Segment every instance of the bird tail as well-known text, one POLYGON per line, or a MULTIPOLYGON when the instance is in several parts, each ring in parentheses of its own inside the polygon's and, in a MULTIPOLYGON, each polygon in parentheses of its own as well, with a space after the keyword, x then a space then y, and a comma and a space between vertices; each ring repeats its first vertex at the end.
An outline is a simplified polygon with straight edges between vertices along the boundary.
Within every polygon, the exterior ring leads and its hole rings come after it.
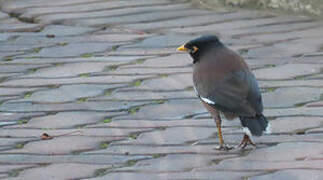
POLYGON ((270 125, 267 119, 264 115, 260 114, 261 115, 257 115, 254 117, 246 117, 240 116, 240 120, 242 125, 247 132, 246 132, 247 134, 250 133, 253 135, 257 136, 261 136, 263 133, 264 131, 266 134, 270 134, 270 125), (248 129, 245 129, 246 128, 248 129))

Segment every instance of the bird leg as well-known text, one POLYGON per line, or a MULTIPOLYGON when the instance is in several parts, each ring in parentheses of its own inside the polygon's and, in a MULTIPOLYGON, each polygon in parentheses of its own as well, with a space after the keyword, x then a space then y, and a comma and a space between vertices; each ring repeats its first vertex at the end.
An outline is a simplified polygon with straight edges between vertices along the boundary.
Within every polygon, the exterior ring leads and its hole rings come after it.
POLYGON ((218 150, 230 150, 233 148, 229 146, 225 144, 224 145, 223 135, 222 137, 221 122, 222 121, 219 113, 217 110, 215 117, 215 119, 216 125, 218 129, 218 133, 219 141, 220 145, 217 147, 215 148, 218 150))
POLYGON ((244 149, 248 144, 248 143, 255 147, 257 146, 251 141, 250 137, 246 134, 245 134, 241 142, 237 147, 241 149, 244 149))

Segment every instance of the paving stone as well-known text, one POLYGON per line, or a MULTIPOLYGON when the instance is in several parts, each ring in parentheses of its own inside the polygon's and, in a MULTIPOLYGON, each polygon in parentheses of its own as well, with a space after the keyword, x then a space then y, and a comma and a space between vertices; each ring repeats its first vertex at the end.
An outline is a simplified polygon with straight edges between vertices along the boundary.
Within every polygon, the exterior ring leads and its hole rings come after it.
POLYGON ((1 64, 0 68, 0 72, 4 73, 8 73, 23 72, 27 72, 28 74, 28 70, 36 69, 50 66, 46 64, 40 65, 11 65, 1 64))
POLYGON ((159 76, 162 78, 166 76, 166 77, 173 74, 186 73, 190 73, 192 72, 192 68, 191 67, 183 68, 125 68, 121 67, 117 69, 118 70, 104 72, 94 73, 96 75, 108 74, 121 75, 154 75, 159 76))
POLYGON ((290 79, 295 78, 301 76, 305 76, 307 75, 319 73, 322 67, 318 65, 308 64, 285 64, 287 65, 277 66, 279 67, 268 68, 256 70, 254 72, 255 76, 259 79, 272 80, 278 79, 276 80, 286 79, 290 79))
MULTIPOLYGON (((141 155, 162 156, 168 154, 189 154, 210 155, 219 155, 224 154, 220 152, 215 150, 215 145, 210 143, 206 145, 173 145, 169 146, 161 145, 152 145, 134 144, 118 144, 112 143, 107 149, 103 149, 95 151, 86 152, 83 154, 132 154, 141 155)), ((226 155, 237 155, 240 153, 235 152, 231 152, 226 155)))
POLYGON ((299 32, 306 31, 319 27, 318 23, 314 23, 306 17, 302 18, 303 17, 290 17, 292 18, 288 23, 288 19, 286 23, 274 23, 261 26, 254 26, 248 27, 241 29, 234 29, 226 31, 221 32, 228 35, 230 34, 237 38, 242 38, 244 39, 251 38, 257 42, 264 42, 272 39, 273 40, 281 40, 287 38, 287 39, 294 38, 300 38, 305 36, 299 34, 299 32), (268 36, 269 34, 273 35, 274 34, 270 39, 264 37, 267 35, 268 36))
POLYGON ((40 48, 37 45, 35 46, 36 45, 32 46, 34 45, 28 46, 28 47, 24 45, 14 44, 5 44, 1 46, 1 48, 0 52, 19 52, 32 51, 37 48, 40 48))
POLYGON ((146 49, 157 48, 174 47, 174 53, 176 49, 176 48, 194 37, 185 35, 179 35, 172 34, 168 35, 165 35, 155 36, 147 38, 141 42, 136 44, 122 47, 123 48, 142 48, 146 49))
POLYGON ((138 138, 134 140, 131 140, 131 143, 136 144, 143 144, 164 145, 174 145, 183 144, 196 141, 201 139, 205 139, 210 137, 216 132, 214 127, 211 128, 207 127, 170 127, 172 128, 167 128, 164 130, 158 130, 150 132, 148 132, 140 134, 138 138))
POLYGON ((102 101, 103 102, 97 101, 94 101, 90 102, 74 102, 61 104, 57 103, 58 104, 52 103, 54 104, 40 104, 42 103, 37 104, 30 102, 7 102, 3 103, 0 107, 0 111, 13 112, 49 112, 70 111, 124 111, 137 106, 142 106, 146 104, 148 104, 148 102, 118 102, 110 101, 106 102, 102 101))
POLYGON ((44 155, 12 154, 1 154, 0 157, 0 162, 7 163, 17 163, 26 164, 26 163, 30 164, 35 163, 33 164, 44 163, 71 163, 84 164, 109 165, 116 164, 116 165, 127 162, 127 161, 132 160, 137 160, 146 159, 150 157, 142 156, 124 156, 112 155, 114 156, 108 155, 57 155, 53 156, 49 155, 44 155))
POLYGON ((309 158, 316 155, 316 154, 320 154, 320 150, 323 145, 323 143, 300 142, 293 142, 291 143, 283 143, 268 148, 260 149, 251 153, 247 154, 249 155, 243 158, 246 160, 250 160, 267 161, 271 162, 280 161, 294 161, 300 158, 309 158))
POLYGON ((264 112, 265 115, 274 117, 281 116, 322 116, 323 112, 320 111, 321 107, 310 107, 312 108, 306 107, 300 107, 298 108, 290 108, 272 109, 265 109, 264 112))
MULTIPOLYGON (((170 75, 167 77, 154 79, 148 80, 143 81, 140 86, 136 87, 136 89, 147 90, 160 90, 158 91, 165 90, 183 90, 193 86, 192 78, 192 74, 190 73, 184 73, 186 74, 170 75)), ((132 89, 134 88, 129 88, 132 89)))
MULTIPOLYGON (((67 2, 63 0, 54 1, 46 2, 48 1, 38 0, 34 0, 22 1, 24 2, 17 0, 13 1, 11 0, 7 0, 2 2, 3 10, 8 12, 9 11, 19 10, 20 9, 30 7, 35 7, 52 6, 56 6, 71 5, 81 3, 89 3, 89 1, 90 0, 81 0, 67 2)), ((91 0, 90 1, 94 2, 98 1, 96 0, 91 0)))
MULTIPOLYGON (((149 2, 142 0, 138 1, 134 1, 132 2, 124 1, 103 1, 99 2, 91 3, 72 4, 63 6, 59 8, 55 7, 38 7, 34 8, 32 7, 17 11, 20 13, 24 15, 24 17, 32 18, 33 17, 40 16, 44 14, 53 14, 74 13, 94 11, 98 11, 102 10, 113 9, 124 8, 128 7, 141 6, 149 6, 158 5, 169 4, 169 1, 164 0, 158 1, 149 1, 149 2)), ((11 11, 13 10, 9 10, 5 7, 4 11, 11 11)))
POLYGON ((120 62, 106 62, 84 63, 80 62, 78 63, 72 63, 49 67, 47 68, 43 68, 31 74, 23 76, 26 77, 32 77, 53 78, 64 77, 73 76, 77 76, 81 74, 97 72, 100 72, 104 70, 106 66, 114 65, 112 66, 114 66, 123 64, 120 62))
POLYGON ((0 13, 0 19, 5 19, 9 18, 9 15, 5 13, 1 12, 0 13))
MULTIPOLYGON (((227 31, 231 32, 232 30, 237 29, 242 30, 242 32, 247 31, 244 29, 248 29, 254 27, 265 26, 269 25, 273 23, 286 23, 292 21, 292 17, 273 17, 269 15, 261 14, 260 14, 256 17, 252 16, 250 17, 251 14, 247 13, 243 15, 244 14, 236 13, 232 13, 234 14, 229 14, 220 21, 201 26, 193 27, 175 28, 170 30, 171 32, 188 33, 198 33, 202 34, 211 33, 220 33, 221 35, 225 35, 230 34, 227 31)), ((223 16, 227 15, 227 14, 223 14, 223 16)), ((234 34, 233 32, 231 35, 234 34)), ((217 18, 216 16, 215 19, 217 18)))
POLYGON ((86 127, 99 128, 105 127, 126 128, 147 128, 176 127, 214 127, 215 129, 215 124, 213 120, 207 119, 194 120, 188 119, 184 119, 186 120, 161 120, 157 121, 147 120, 135 120, 137 121, 129 120, 122 120, 114 121, 114 120, 110 123, 100 124, 90 125, 86 127))
POLYGON ((138 68, 143 67, 183 67, 190 66, 192 63, 192 61, 188 54, 174 54, 173 55, 162 57, 149 58, 142 63, 133 65, 125 66, 123 67, 134 67, 138 68))
POLYGON ((64 135, 65 137, 67 136, 84 137, 106 137, 109 141, 109 138, 124 138, 128 136, 133 133, 139 133, 147 131, 148 131, 152 130, 148 128, 140 129, 141 128, 126 129, 104 128, 100 128, 68 129, 38 129, 16 128, 3 128, 1 132, 0 131, 1 136, 9 137, 14 138, 38 138, 40 141, 40 138, 43 133, 47 133, 52 136, 60 136, 64 135))
MULTIPOLYGON (((106 85, 99 85, 85 84, 82 84, 78 85, 68 85, 60 86, 59 88, 55 89, 45 90, 32 93, 30 97, 26 99, 21 99, 14 102, 25 101, 47 102, 64 102, 75 101, 80 98, 84 98, 96 96, 100 94, 103 94, 106 89, 116 88, 125 86, 123 85, 118 84, 106 85)), ((13 102, 15 101, 10 101, 13 102)))
POLYGON ((20 59, 15 59, 14 58, 13 63, 25 63, 34 64, 53 63, 66 63, 91 62, 106 62, 115 63, 117 64, 123 62, 129 62, 140 59, 149 58, 152 56, 109 56, 107 57, 90 57, 86 58, 82 57, 66 58, 36 58, 28 59, 24 58, 20 59))
POLYGON ((0 143, 0 147, 2 147, 10 149, 17 144, 21 143, 22 142, 28 141, 35 140, 35 138, 27 138, 29 137, 25 138, 24 137, 20 138, 8 138, 2 137, 1 139, 0 137, 1 142, 0 143))
POLYGON ((110 75, 108 76, 78 77, 61 78, 53 79, 34 78, 28 79, 20 79, 12 80, 0 83, 1 86, 12 87, 28 87, 57 85, 86 84, 91 84, 95 83, 102 84, 109 84, 130 83, 136 79, 149 78, 150 76, 141 75, 133 76, 124 76, 110 75))
POLYGON ((45 35, 45 36, 49 34, 51 35, 60 36, 67 36, 78 35, 88 33, 96 30, 98 29, 87 27, 79 27, 73 26, 55 25, 47 25, 42 31, 37 34, 41 35, 45 35))
POLYGON ((190 155, 186 154, 182 155, 176 154, 178 155, 168 155, 165 157, 163 157, 155 159, 151 159, 137 162, 134 166, 130 167, 120 168, 119 170, 135 171, 137 170, 149 172, 169 172, 184 171, 188 169, 193 169, 196 167, 201 167, 211 165, 213 160, 214 161, 224 158, 229 158, 233 156, 231 155, 220 155, 216 156, 206 155, 190 155))
POLYGON ((308 129, 318 127, 322 125, 323 123, 323 118, 319 117, 283 117, 285 118, 280 118, 270 121, 271 126, 272 128, 272 132, 275 133, 292 133, 303 132, 308 129))
POLYGON ((206 15, 193 16, 193 17, 182 16, 182 18, 165 20, 160 22, 152 22, 140 23, 130 24, 119 26, 121 27, 139 30, 150 30, 165 29, 167 32, 171 27, 175 28, 170 30, 172 32, 178 33, 182 33, 186 30, 192 29, 193 30, 188 32, 193 33, 195 27, 193 26, 207 26, 207 24, 218 23, 235 20, 240 20, 244 18, 251 18, 253 14, 254 16, 256 13, 258 17, 264 16, 258 13, 246 12, 242 12, 240 11, 239 13, 235 12, 236 13, 224 13, 218 14, 214 13, 206 15))
POLYGON ((115 90, 117 91, 113 91, 111 95, 107 96, 102 96, 91 98, 89 99, 92 100, 123 100, 127 101, 140 100, 155 100, 158 104, 158 100, 162 100, 179 99, 192 98, 196 98, 195 92, 191 91, 182 91, 164 92, 160 92, 140 91, 121 91, 115 90))
POLYGON ((102 121, 104 117, 113 115, 117 115, 121 113, 109 113, 87 112, 61 112, 54 115, 51 115, 33 118, 29 120, 27 124, 22 124, 14 126, 10 126, 10 128, 71 128, 80 125, 91 123, 96 123, 102 121))
POLYGON ((108 43, 71 43, 73 44, 68 44, 65 46, 59 46, 48 48, 41 49, 40 52, 27 55, 25 56, 28 57, 71 57, 80 56, 86 54, 111 50, 111 49, 113 45, 108 43))
POLYGON ((269 88, 286 87, 300 87, 298 86, 307 87, 323 87, 323 80, 305 80, 299 79, 301 80, 280 80, 274 81, 276 80, 270 81, 271 80, 265 81, 258 81, 260 87, 265 88, 269 88))
POLYGON ((33 24, 23 23, 19 22, 21 23, 11 24, 0 24, 0 32, 36 32, 42 29, 43 26, 38 24, 33 24))
POLYGON ((323 176, 323 175, 322 171, 318 170, 311 170, 299 169, 295 170, 291 169, 290 170, 286 170, 278 171, 268 174, 252 177, 251 180, 263 180, 278 179, 293 180, 297 180, 306 179, 310 177, 311 180, 318 180, 322 178, 323 176))
POLYGON ((308 102, 312 101, 316 101, 320 99, 320 97, 323 92, 320 88, 315 88, 297 87, 293 87, 291 88, 279 88, 275 90, 272 92, 265 93, 263 94, 263 98, 264 106, 267 107, 273 108, 286 107, 290 107, 308 102))
POLYGON ((107 26, 115 25, 132 23, 158 21, 168 19, 176 18, 186 16, 193 16, 206 14, 210 13, 208 11, 192 9, 185 9, 187 10, 166 11, 147 13, 131 15, 132 16, 119 16, 103 18, 92 18, 86 19, 72 20, 68 20, 63 23, 66 24, 70 24, 80 26, 88 26, 92 27, 107 26))
POLYGON ((9 88, 4 87, 0 88, 0 95, 3 96, 21 95, 27 92, 38 90, 40 90, 43 88, 9 88))
POLYGON ((168 54, 166 55, 178 53, 176 51, 176 48, 172 47, 166 47, 162 48, 155 48, 151 49, 145 48, 127 48, 117 49, 117 51, 116 51, 109 52, 103 55, 109 55, 107 56, 114 55, 119 55, 144 56, 152 56, 159 55, 157 56, 168 54))
POLYGON ((308 103, 304 106, 309 107, 322 107, 323 105, 323 101, 318 101, 316 102, 308 103))
POLYGON ((41 112, 29 113, 31 112, 21 113, 12 113, 4 112, 0 112, 0 121, 5 122, 12 121, 16 121, 20 119, 30 119, 28 118, 35 117, 45 115, 45 113, 41 112))
POLYGON ((188 99, 184 100, 173 100, 163 103, 164 104, 149 105, 142 107, 137 111, 139 112, 133 112, 132 114, 125 116, 121 116, 115 118, 117 119, 131 119, 138 120, 142 119, 157 120, 165 120, 180 119, 204 112, 206 112, 206 110, 198 99, 195 99, 191 100, 188 99))
MULTIPOLYGON (((300 161, 275 161, 277 162, 271 161, 247 161, 246 159, 242 158, 235 158, 237 159, 224 160, 219 163, 219 165, 214 166, 210 166, 206 168, 201 168, 197 170, 204 171, 218 171, 223 170, 231 172, 232 171, 248 171, 246 172, 253 171, 271 171, 277 171, 287 169, 309 169, 307 168, 314 169, 322 169, 320 161, 306 161, 308 160, 300 161)), ((292 151, 293 150, 288 150, 288 152, 292 151)))
POLYGON ((39 167, 25 170, 19 173, 19 176, 14 178, 9 178, 14 180, 25 179, 77 179, 82 178, 89 177, 93 175, 97 169, 107 169, 111 167, 111 165, 106 165, 86 164, 66 163, 63 163, 59 164, 53 164, 46 166, 39 167))
POLYGON ((119 179, 117 178, 124 179, 146 179, 144 178, 151 179, 215 179, 213 178, 232 180, 241 179, 255 175, 260 174, 259 172, 235 172, 219 171, 215 172, 211 171, 203 172, 189 171, 191 172, 170 172, 156 173, 134 172, 115 172, 109 173, 103 177, 91 178, 96 180, 105 179, 119 179))
MULTIPOLYGON (((165 5, 150 6, 136 7, 132 7, 117 9, 110 9, 106 10, 94 11, 86 12, 88 11, 78 13, 76 12, 72 13, 54 14, 50 14, 36 17, 35 20, 36 22, 49 23, 58 23, 65 20, 71 19, 92 18, 98 18, 114 16, 131 15, 133 14, 146 13, 158 11, 165 11, 187 9, 192 5, 188 4, 167 4, 165 5)), ((24 14, 20 17, 25 17, 30 18, 30 15, 26 14, 27 15, 24 14)))
POLYGON ((18 153, 29 154, 27 153, 36 154, 45 154, 54 155, 67 154, 75 152, 87 151, 100 148, 100 143, 104 141, 107 142, 107 141, 118 140, 122 138, 118 138, 96 137, 74 136, 62 136, 60 137, 54 137, 53 139, 47 140, 33 141, 35 142, 29 142, 22 147, 24 148, 19 149, 15 149, 7 151, 3 151, 3 152, 10 153, 18 153))

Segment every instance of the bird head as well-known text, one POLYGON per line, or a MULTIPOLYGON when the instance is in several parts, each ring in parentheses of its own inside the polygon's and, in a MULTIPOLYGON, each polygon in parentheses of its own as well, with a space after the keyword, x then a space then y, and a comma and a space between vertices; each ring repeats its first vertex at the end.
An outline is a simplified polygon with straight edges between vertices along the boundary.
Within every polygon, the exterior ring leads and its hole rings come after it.
POLYGON ((219 40, 217 36, 213 35, 206 35, 192 40, 177 48, 177 51, 184 51, 189 53, 193 59, 193 63, 197 62, 203 54, 207 53, 209 51, 218 47, 222 47, 223 45, 219 40))

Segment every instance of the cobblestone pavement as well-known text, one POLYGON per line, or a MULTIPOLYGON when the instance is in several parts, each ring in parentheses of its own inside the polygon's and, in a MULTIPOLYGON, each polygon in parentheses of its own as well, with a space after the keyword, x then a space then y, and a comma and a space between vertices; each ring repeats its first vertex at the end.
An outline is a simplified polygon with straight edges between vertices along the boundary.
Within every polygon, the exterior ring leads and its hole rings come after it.
MULTIPOLYGON (((253 180, 276 179, 323 179, 323 73, 323 22, 308 17, 292 15, 279 15, 267 12, 225 10, 218 12, 198 8, 185 1, 151 0, 108 0, 5 0, 1 2, 0 23, 0 155, 0 178, 21 179, 249 179, 253 180), (215 124, 193 93, 191 75, 191 57, 174 51, 177 46, 202 34, 217 34, 231 48, 241 53, 258 78, 264 97, 265 115, 269 117, 274 134, 255 138, 258 148, 223 152, 213 149, 218 143, 215 124), (46 140, 40 138, 44 132, 53 138, 46 140)), ((243 137, 239 121, 224 121, 224 138, 230 145, 237 145, 243 137)))

